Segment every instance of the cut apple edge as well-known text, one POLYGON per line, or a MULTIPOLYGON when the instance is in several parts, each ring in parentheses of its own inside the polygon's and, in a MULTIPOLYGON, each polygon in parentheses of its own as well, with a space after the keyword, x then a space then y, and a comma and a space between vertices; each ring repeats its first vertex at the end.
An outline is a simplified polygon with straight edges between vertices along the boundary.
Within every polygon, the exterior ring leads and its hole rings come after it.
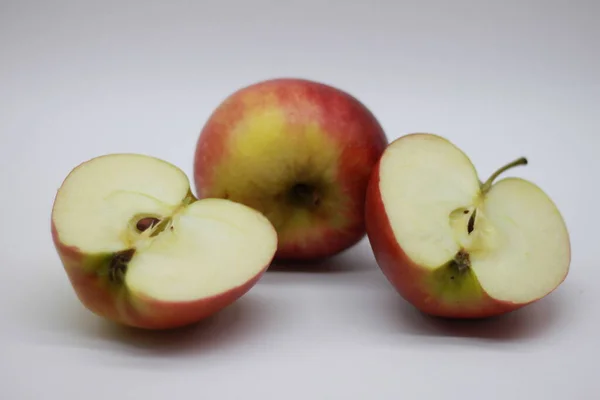
POLYGON ((158 217, 167 216, 175 212, 176 208, 195 199, 191 193, 188 179, 184 172, 172 164, 152 156, 130 153, 117 153, 95 157, 80 164, 70 171, 58 190, 54 202, 51 216, 61 241, 75 247, 84 249, 92 253, 109 253, 129 249, 140 236, 140 231, 135 229, 138 220, 149 217, 158 217))
POLYGON ((208 198, 194 202, 173 219, 172 226, 139 250, 129 263, 125 283, 129 290, 141 296, 167 302, 191 301, 214 296, 243 285, 261 273, 270 265, 277 248, 277 233, 270 223, 260 212, 229 200, 208 198))
POLYGON ((218 295, 241 286, 254 278, 268 267, 277 247, 276 231, 266 217, 252 208, 225 199, 206 199, 197 201, 191 193, 188 179, 180 169, 162 160, 153 157, 135 154, 112 154, 97 157, 79 165, 67 176, 56 196, 52 212, 52 226, 54 239, 62 250, 78 254, 83 264, 76 268, 93 268, 86 273, 102 274, 112 283, 127 289, 133 295, 162 302, 189 302, 218 295), (111 259, 106 263, 84 263, 89 260, 103 259, 111 259))
POLYGON ((379 192, 396 241, 408 258, 421 268, 431 271, 446 267, 458 257, 468 260, 468 266, 477 278, 482 288, 490 297, 502 301, 516 303, 528 303, 551 292, 566 278, 570 262, 570 248, 569 237, 565 223, 555 204, 537 185, 521 179, 508 178, 492 184, 493 179, 510 167, 525 164, 526 160, 520 159, 502 168, 485 183, 480 182, 472 162, 463 152, 445 138, 430 134, 411 134, 396 140, 386 150, 380 161, 379 192))
POLYGON ((471 267, 483 288, 490 297, 512 303, 528 303, 543 297, 550 293, 562 283, 569 272, 571 255, 570 240, 566 225, 557 207, 540 187, 530 182, 519 178, 506 178, 499 181, 492 186, 482 205, 479 231, 481 232, 480 242, 475 244, 471 251, 471 267))

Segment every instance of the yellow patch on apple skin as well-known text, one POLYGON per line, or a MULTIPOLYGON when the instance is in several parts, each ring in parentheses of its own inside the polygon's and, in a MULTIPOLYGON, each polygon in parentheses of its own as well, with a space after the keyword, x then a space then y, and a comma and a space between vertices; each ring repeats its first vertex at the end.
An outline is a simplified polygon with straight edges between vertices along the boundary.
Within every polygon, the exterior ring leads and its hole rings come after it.
POLYGON ((122 320, 122 316, 127 309, 130 296, 126 287, 121 283, 110 280, 110 267, 114 257, 114 253, 101 253, 84 256, 79 254, 74 257, 69 256, 70 251, 58 252, 63 265, 75 289, 75 293, 80 299, 86 308, 98 315, 112 319, 122 320))
POLYGON ((464 308, 472 305, 479 304, 477 300, 479 300, 485 295, 475 274, 471 268, 467 266, 464 270, 459 269, 457 264, 453 260, 426 274, 426 283, 434 297, 448 306, 460 307, 464 308))
POLYGON ((211 186, 206 195, 226 198, 246 204, 260 211, 267 216, 278 232, 282 240, 293 240, 294 232, 302 232, 305 237, 307 228, 313 230, 320 225, 328 225, 336 229, 343 229, 346 222, 345 198, 341 186, 336 182, 338 172, 337 167, 342 147, 316 122, 301 122, 297 123, 276 104, 264 104, 264 97, 261 107, 248 110, 229 135, 227 146, 227 157, 215 168, 211 186), (319 205, 312 210, 286 200, 293 186, 299 183, 307 184, 316 190, 319 198, 319 205))

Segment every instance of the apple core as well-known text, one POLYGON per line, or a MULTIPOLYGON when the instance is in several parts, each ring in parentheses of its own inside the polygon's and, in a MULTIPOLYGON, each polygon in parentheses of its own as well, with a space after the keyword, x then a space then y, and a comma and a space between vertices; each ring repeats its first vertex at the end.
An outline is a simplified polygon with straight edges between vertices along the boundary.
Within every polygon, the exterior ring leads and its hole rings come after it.
MULTIPOLYGON (((462 273, 471 267, 470 255, 468 249, 463 247, 458 251, 453 259, 443 267, 448 268, 456 271, 456 274, 449 275, 452 281, 458 277, 462 277, 462 273)), ((523 157, 509 163, 495 171, 486 182, 481 184, 481 193, 484 195, 489 192, 495 180, 504 172, 516 166, 527 165, 528 161, 525 157, 523 157)), ((477 214, 477 207, 462 209, 462 214, 469 217, 467 221, 466 229, 467 235, 471 235, 474 231, 477 214)), ((454 211, 450 214, 450 219, 454 219, 456 215, 461 215, 460 210, 454 211)), ((473 276, 469 276, 470 279, 477 279, 473 276)))

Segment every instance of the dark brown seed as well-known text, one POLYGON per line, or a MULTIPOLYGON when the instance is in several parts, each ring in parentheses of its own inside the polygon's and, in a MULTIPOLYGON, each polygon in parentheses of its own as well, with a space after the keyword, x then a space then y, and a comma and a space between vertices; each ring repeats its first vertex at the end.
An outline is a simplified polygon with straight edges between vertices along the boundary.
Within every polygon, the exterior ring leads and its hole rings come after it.
POLYGON ((474 228, 475 221, 476 215, 476 210, 474 210, 468 221, 467 230, 468 234, 470 234, 473 232, 474 228))
POLYGON ((142 232, 146 231, 146 230, 151 228, 160 222, 160 220, 156 218, 152 217, 147 217, 139 220, 136 225, 136 229, 142 232))

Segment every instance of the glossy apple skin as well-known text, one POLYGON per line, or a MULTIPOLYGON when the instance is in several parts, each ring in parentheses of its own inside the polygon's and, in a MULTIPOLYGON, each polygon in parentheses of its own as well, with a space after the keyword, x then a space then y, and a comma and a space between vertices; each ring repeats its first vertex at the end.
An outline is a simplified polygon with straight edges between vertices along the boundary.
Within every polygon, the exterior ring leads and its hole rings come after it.
POLYGON ((227 198, 257 209, 267 216, 278 232, 278 247, 275 258, 279 260, 310 260, 328 257, 349 248, 365 236, 364 201, 370 172, 388 143, 382 128, 372 113, 354 97, 339 89, 320 83, 302 79, 282 78, 259 82, 238 90, 225 99, 211 115, 200 133, 195 152, 194 175, 196 194, 199 198, 212 197, 227 198), (317 180, 322 179, 321 185, 332 193, 318 208, 309 212, 286 210, 280 199, 261 195, 261 191, 283 192, 294 183, 302 182, 302 174, 306 174, 317 180))
POLYGON ((380 161, 374 169, 368 186, 365 209, 367 235, 378 266, 391 284, 402 297, 422 312, 434 316, 452 318, 484 318, 503 314, 513 311, 531 303, 523 303, 519 304, 495 300, 488 296, 479 285, 477 293, 456 293, 452 296, 436 295, 435 284, 433 280, 431 271, 416 264, 408 257, 396 240, 382 200, 379 186, 380 180, 380 161))
POLYGON ((219 295, 190 302, 164 302, 129 292, 123 284, 118 285, 110 283, 106 278, 96 273, 100 269, 98 257, 83 255, 76 247, 62 245, 53 221, 51 226, 53 242, 69 279, 78 298, 87 309, 100 316, 117 323, 131 327, 156 330, 178 328, 198 322, 220 311, 233 303, 245 294, 256 284, 268 267, 268 264, 255 276, 243 284, 219 295))

